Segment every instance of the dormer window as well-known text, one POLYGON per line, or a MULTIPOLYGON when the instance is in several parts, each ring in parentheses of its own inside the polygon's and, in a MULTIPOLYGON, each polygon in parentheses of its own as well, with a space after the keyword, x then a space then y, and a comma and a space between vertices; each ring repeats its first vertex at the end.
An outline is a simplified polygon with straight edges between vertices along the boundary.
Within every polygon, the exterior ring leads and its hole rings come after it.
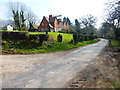
POLYGON ((43 22, 42 25, 45 25, 43 22))

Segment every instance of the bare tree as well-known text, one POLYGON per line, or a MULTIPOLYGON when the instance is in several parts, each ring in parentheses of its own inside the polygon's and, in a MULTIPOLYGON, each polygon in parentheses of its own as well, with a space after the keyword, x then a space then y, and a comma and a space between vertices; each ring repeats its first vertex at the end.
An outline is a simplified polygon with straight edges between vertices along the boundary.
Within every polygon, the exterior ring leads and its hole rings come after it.
POLYGON ((0 29, 1 29, 5 26, 7 26, 5 22, 4 24, 4 21, 0 19, 0 29))
POLYGON ((81 18, 80 19, 80 23, 82 26, 87 28, 88 27, 92 25, 93 26, 96 24, 97 18, 91 15, 91 14, 87 14, 89 15, 84 16, 81 18))
POLYGON ((25 19, 24 15, 25 16, 24 12, 25 14, 25 8, 26 8, 24 4, 20 2, 9 2, 10 8, 10 9, 12 12, 12 14, 16 28, 17 29, 19 30, 24 28, 22 27, 25 27, 25 23, 24 25, 26 19, 25 19), (24 9, 23 10, 23 8, 24 8, 24 9))
POLYGON ((87 34, 93 33, 95 29, 95 25, 97 21, 97 20, 98 19, 90 14, 89 14, 81 18, 80 19, 80 24, 82 27, 83 29, 84 27, 84 32, 87 34))
POLYGON ((114 32, 112 28, 111 28, 107 22, 103 22, 101 28, 100 26, 100 31, 101 37, 108 38, 109 39, 110 38, 114 38, 114 32))
POLYGON ((120 39, 120 28, 119 30, 120 26, 120 0, 110 0, 107 4, 107 9, 108 7, 107 11, 108 11, 107 19, 105 20, 111 27, 114 31, 115 37, 115 39, 119 40, 118 39, 120 40, 119 37, 120 39))
POLYGON ((36 15, 32 12, 30 8, 27 7, 24 3, 20 2, 11 2, 9 3, 10 5, 10 9, 12 12, 12 17, 13 17, 16 28, 16 29, 21 30, 25 30, 26 29, 29 24, 30 26, 30 22, 32 24, 36 24, 37 19, 36 15))
POLYGON ((27 19, 27 25, 30 27, 31 24, 39 24, 40 22, 37 16, 33 13, 31 9, 28 9, 28 11, 26 15, 27 19))

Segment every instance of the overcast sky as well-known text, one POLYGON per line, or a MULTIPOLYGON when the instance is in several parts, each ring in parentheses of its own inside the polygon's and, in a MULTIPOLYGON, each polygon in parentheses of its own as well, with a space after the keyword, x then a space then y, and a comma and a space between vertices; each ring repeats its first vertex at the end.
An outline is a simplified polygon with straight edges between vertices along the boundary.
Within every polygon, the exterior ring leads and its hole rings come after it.
POLYGON ((76 19, 80 20, 78 19, 83 16, 88 14, 92 14, 92 15, 97 17, 98 18, 97 27, 98 28, 103 21, 102 17, 103 17, 104 14, 105 16, 105 3, 109 0, 0 0, 0 18, 7 19, 11 18, 9 16, 10 11, 9 13, 8 10, 9 10, 8 7, 8 2, 13 2, 20 1, 25 3, 28 7, 32 9, 32 10, 39 18, 41 20, 43 16, 49 16, 50 14, 55 15, 57 15, 62 14, 62 17, 70 17, 68 18, 72 21, 70 22, 74 22, 75 18, 76 19))

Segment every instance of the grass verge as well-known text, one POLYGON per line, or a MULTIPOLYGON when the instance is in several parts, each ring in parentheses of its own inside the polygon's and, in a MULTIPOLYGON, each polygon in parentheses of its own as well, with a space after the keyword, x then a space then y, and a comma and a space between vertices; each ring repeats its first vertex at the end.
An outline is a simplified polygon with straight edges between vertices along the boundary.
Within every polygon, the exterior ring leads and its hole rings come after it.
POLYGON ((114 47, 118 47, 120 50, 120 42, 116 40, 111 39, 110 42, 111 40, 111 45, 114 47))
POLYGON ((67 50, 75 48, 86 45, 98 42, 99 40, 100 39, 95 39, 93 40, 80 42, 75 44, 63 42, 49 41, 44 41, 42 46, 36 46, 32 45, 34 46, 30 48, 26 45, 20 44, 20 40, 19 42, 13 41, 7 40, 9 41, 2 40, 3 43, 4 41, 4 43, 1 50, 3 54, 24 54, 37 53, 41 53, 54 52, 58 51, 67 50))
MULTIPOLYGON (((57 37, 60 33, 62 36, 63 40, 61 41, 65 42, 69 42, 73 39, 73 35, 72 34, 68 34, 67 32, 67 34, 65 33, 53 32, 48 32, 49 36, 55 40, 56 41, 57 41, 57 37)), ((45 34, 45 32, 29 32, 29 34, 45 34)))

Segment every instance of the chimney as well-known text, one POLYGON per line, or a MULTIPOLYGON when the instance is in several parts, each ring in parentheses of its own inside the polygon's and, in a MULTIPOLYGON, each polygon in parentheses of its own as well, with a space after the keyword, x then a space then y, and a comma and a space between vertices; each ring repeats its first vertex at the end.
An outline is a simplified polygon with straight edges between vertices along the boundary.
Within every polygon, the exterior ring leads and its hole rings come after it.
POLYGON ((53 17, 51 16, 53 15, 49 15, 49 18, 53 17))

